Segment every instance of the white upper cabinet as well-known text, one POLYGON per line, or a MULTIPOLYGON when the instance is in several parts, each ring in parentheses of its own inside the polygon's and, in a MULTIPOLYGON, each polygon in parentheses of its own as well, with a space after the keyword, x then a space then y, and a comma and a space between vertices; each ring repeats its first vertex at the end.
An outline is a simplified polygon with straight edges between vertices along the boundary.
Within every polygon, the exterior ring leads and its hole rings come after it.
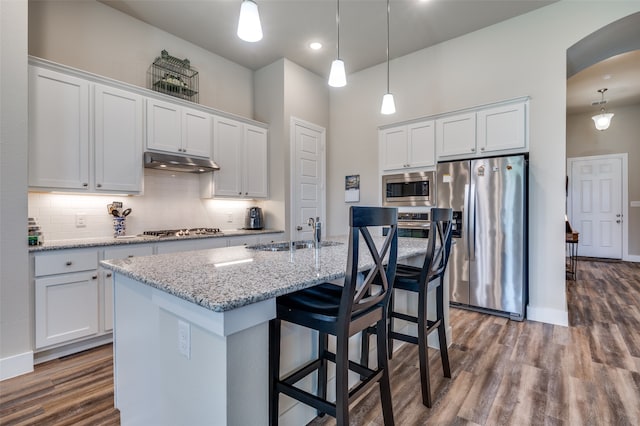
POLYGON ((402 170, 410 168, 417 168, 430 167, 435 165, 435 141, 434 120, 427 121, 389 128, 380 131, 380 153, 382 161, 381 166, 383 171, 387 171, 402 170))
POLYGON ((175 104, 154 99, 147 99, 147 149, 152 150, 209 158, 211 157, 211 144, 212 138, 211 115, 194 109, 179 106, 175 104))
POLYGON ((437 119, 436 122, 436 131, 437 149, 439 157, 462 155, 473 155, 476 151, 476 112, 453 115, 437 119))
POLYGON ((89 125, 89 83, 82 79, 38 67, 30 66, 29 72, 29 186, 36 187, 81 190, 89 191, 89 146, 90 142, 89 125))
POLYGON ((214 120, 214 138, 213 159, 219 165, 220 169, 212 174, 201 175, 201 194, 202 198, 219 197, 252 198, 267 198, 268 192, 267 148, 268 144, 267 129, 247 124, 231 119, 216 116, 214 120))
POLYGON ((244 195, 253 198, 267 198, 268 194, 267 149, 267 133, 266 129, 249 125, 245 125, 244 132, 244 158, 243 185, 244 195))
POLYGON ((70 191, 140 193, 142 186, 143 103, 141 96, 127 91, 95 83, 56 71, 31 65, 29 69, 29 186, 33 188, 70 191))
POLYGON ((182 152, 189 155, 211 158, 212 134, 212 116, 207 113, 188 108, 182 108, 182 152))
POLYGON ((215 128, 214 133, 214 160, 221 169, 215 172, 212 175, 214 187, 213 196, 224 196, 237 197, 242 195, 242 160, 243 130, 243 124, 234 120, 216 117, 214 123, 215 128))
POLYGON ((141 96, 122 90, 102 85, 96 84, 94 92, 95 118, 95 191, 122 192, 141 192, 142 181, 143 119, 143 100, 141 96))
POLYGON ((454 114, 441 117, 436 120, 436 130, 437 152, 439 158, 467 158, 491 155, 519 153, 528 151, 528 133, 527 122, 528 98, 520 98, 482 107, 460 114, 454 114))
POLYGON ((477 121, 478 145, 480 152, 491 152, 507 150, 522 149, 526 149, 526 104, 522 102, 481 110, 477 112, 477 121))

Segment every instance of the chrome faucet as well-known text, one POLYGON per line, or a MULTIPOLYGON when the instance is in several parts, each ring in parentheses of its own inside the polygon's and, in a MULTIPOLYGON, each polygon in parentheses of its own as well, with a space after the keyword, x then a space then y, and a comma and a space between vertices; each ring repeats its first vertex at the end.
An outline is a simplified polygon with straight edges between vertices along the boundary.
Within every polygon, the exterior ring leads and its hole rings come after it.
POLYGON ((320 246, 321 236, 321 223, 319 217, 314 218, 312 217, 308 219, 308 226, 312 227, 314 231, 314 235, 313 239, 314 243, 314 246, 317 250, 320 246))

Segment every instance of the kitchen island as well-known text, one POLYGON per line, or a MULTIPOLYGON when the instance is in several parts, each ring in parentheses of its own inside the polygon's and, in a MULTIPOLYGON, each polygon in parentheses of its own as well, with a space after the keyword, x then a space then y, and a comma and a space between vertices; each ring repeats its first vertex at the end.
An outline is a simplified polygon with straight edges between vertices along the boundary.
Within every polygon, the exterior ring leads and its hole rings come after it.
MULTIPOLYGON (((268 321, 275 317, 275 297, 327 281, 339 279, 344 276, 348 245, 346 239, 332 239, 338 243, 318 249, 307 248, 290 251, 265 251, 234 247, 106 261, 100 263, 115 272, 114 337, 115 403, 120 412, 122 425, 262 425, 267 424, 268 400, 268 321)), ((283 372, 310 358, 308 351, 315 339, 311 333, 292 327, 283 331, 283 372)), ((288 401, 281 404, 282 424, 304 424, 315 415, 315 410, 288 401)), ((400 238, 398 259, 413 260, 420 259, 426 251, 425 239, 400 238)), ((359 266, 364 270, 374 263, 365 257, 359 266)))

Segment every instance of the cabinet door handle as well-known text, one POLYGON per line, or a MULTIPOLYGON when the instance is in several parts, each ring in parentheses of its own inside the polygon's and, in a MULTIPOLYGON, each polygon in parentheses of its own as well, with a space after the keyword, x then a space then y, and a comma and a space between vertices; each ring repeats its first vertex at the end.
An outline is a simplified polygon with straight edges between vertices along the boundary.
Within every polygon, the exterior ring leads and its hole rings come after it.
POLYGON ((103 186, 100 184, 96 184, 97 189, 98 188, 101 188, 103 186))
POLYGON ((93 275, 95 276, 92 276, 92 280, 96 280, 98 278, 97 275, 93 275))
POLYGON ((112 277, 112 273, 109 273, 105 276, 108 278, 112 277))
POLYGON ((245 192, 245 195, 248 195, 248 192, 245 192))
POLYGON ((475 148, 471 148, 471 152, 475 152, 477 150, 475 148))
POLYGON ((128 258, 132 258, 135 256, 133 255, 128 255, 128 258))
POLYGON ((480 148, 481 151, 485 151, 485 148, 483 147, 480 148))
POLYGON ((67 261, 66 264, 66 266, 71 266, 72 265, 72 261, 67 261))
POLYGON ((88 187, 88 183, 83 183, 82 186, 84 187, 88 187))
POLYGON ((239 192, 238 195, 242 195, 242 192, 239 192))

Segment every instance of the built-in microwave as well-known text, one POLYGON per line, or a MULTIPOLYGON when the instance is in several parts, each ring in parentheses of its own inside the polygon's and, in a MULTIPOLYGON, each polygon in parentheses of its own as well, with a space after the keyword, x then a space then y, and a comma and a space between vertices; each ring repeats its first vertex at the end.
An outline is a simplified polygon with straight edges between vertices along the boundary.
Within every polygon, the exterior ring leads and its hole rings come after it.
POLYGON ((436 192, 435 183, 435 173, 432 171, 425 171, 421 172, 413 172, 400 174, 382 175, 382 201, 384 206, 431 206, 435 205, 435 196, 436 192))

